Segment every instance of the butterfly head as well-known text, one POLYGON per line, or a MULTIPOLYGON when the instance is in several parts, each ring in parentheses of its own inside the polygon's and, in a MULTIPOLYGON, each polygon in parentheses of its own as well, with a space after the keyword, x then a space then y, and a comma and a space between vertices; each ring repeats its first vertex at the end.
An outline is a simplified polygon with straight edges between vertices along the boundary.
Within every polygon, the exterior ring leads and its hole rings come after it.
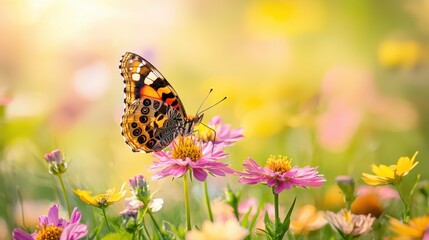
POLYGON ((187 117, 189 122, 192 122, 193 126, 195 126, 199 125, 202 121, 204 114, 201 114, 197 115, 190 115, 187 117))
POLYGON ((204 114, 200 114, 198 115, 191 115, 187 116, 186 122, 185 123, 184 130, 182 135, 186 135, 185 136, 192 134, 194 131, 194 127, 200 124, 203 118, 204 114))

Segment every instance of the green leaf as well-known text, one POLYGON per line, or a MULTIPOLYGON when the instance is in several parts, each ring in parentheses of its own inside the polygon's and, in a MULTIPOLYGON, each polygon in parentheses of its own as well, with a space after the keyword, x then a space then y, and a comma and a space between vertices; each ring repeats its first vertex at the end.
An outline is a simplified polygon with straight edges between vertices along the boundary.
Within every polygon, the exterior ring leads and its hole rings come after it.
POLYGON ((249 227, 249 216, 252 210, 252 208, 248 208, 250 209, 245 213, 247 214, 243 215, 240 225, 248 229, 249 227))
POLYGON ((163 227, 165 231, 164 238, 165 236, 165 239, 181 240, 185 240, 186 230, 186 229, 184 226, 180 225, 177 227, 170 223, 166 221, 163 221, 163 227))
POLYGON ((290 218, 296 202, 296 197, 295 197, 293 202, 287 214, 284 219, 282 224, 282 228, 286 228, 286 232, 288 230, 290 223, 290 218))

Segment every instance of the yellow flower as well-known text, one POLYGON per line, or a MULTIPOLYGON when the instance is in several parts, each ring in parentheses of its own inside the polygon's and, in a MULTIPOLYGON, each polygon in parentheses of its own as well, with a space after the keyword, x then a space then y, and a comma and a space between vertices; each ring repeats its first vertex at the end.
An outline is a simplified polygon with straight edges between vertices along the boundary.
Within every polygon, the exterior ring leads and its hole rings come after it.
POLYGON ((126 191, 125 190, 124 192, 122 187, 120 191, 116 191, 115 188, 107 190, 105 193, 98 194, 94 196, 91 195, 91 191, 77 189, 73 190, 74 193, 79 196, 80 199, 84 202, 93 206, 104 209, 105 208, 118 201, 125 195, 126 191))
POLYGON ((310 232, 318 229, 324 226, 327 222, 324 217, 324 212, 320 211, 317 211, 315 206, 311 205, 305 205, 299 209, 295 218, 291 221, 290 226, 292 233, 296 235, 306 235, 310 232))
POLYGON ((406 41, 392 40, 387 40, 382 42, 378 50, 378 54, 379 62, 384 66, 388 68, 397 68, 410 69, 418 65, 421 61, 423 57, 423 52, 421 44, 415 41, 411 40, 406 41))
POLYGON ((402 222, 396 219, 392 218, 391 218, 389 222, 390 224, 390 229, 395 235, 396 236, 391 239, 423 239, 423 236, 429 232, 429 215, 411 219, 408 224, 402 222))
POLYGON ((371 168, 375 175, 373 175, 366 173, 362 173, 362 178, 367 184, 372 185, 379 185, 390 184, 395 185, 401 182, 403 177, 407 175, 419 162, 415 162, 416 155, 419 153, 416 151, 412 158, 406 157, 400 157, 396 165, 389 165, 391 166, 381 165, 377 166, 373 164, 371 168))

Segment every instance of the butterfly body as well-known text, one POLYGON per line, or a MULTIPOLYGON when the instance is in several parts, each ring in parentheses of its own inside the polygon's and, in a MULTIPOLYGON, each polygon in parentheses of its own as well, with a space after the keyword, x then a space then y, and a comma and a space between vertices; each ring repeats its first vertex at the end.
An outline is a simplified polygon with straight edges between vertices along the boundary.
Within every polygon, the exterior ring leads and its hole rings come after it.
POLYGON ((188 116, 178 95, 174 89, 152 64, 138 55, 133 53, 127 52, 122 57, 119 68, 124 81, 125 86, 124 90, 125 96, 124 102, 125 106, 121 124, 122 134, 126 142, 131 148, 135 152, 143 151, 147 153, 155 151, 160 151, 169 145, 176 137, 189 135, 193 132, 194 126, 201 122, 203 115, 192 116, 188 116))

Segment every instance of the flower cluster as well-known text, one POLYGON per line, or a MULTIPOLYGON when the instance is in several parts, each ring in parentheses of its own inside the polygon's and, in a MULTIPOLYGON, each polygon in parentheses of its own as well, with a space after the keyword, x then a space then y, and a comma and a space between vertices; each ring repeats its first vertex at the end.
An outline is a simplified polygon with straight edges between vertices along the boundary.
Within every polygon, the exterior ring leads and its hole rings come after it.
MULTIPOLYGON (((296 203, 302 200, 298 196, 294 197, 288 209, 279 200, 281 194, 296 187, 301 188, 321 188, 326 181, 325 175, 318 172, 318 167, 294 165, 290 157, 279 155, 270 155, 262 166, 251 157, 243 161, 243 171, 233 170, 225 160, 229 156, 225 150, 244 137, 241 128, 233 129, 229 124, 223 124, 221 117, 214 117, 206 128, 202 127, 189 136, 178 136, 166 150, 153 153, 154 160, 149 169, 154 171, 151 180, 159 180, 167 177, 178 178, 183 181, 186 226, 169 223, 164 219, 159 225, 156 213, 164 207, 164 200, 153 196, 146 178, 141 173, 129 178, 128 183, 131 196, 125 198, 125 208, 117 214, 114 222, 105 211, 108 207, 124 198, 126 192, 124 183, 119 190, 112 188, 102 193, 93 195, 91 191, 80 189, 71 189, 75 194, 84 203, 101 209, 105 223, 89 230, 86 224, 80 223, 82 215, 75 207, 71 212, 66 188, 62 177, 67 169, 67 163, 58 149, 44 155, 50 173, 58 177, 64 194, 64 199, 68 207, 70 220, 59 218, 59 205, 54 204, 50 209, 48 215, 40 217, 37 229, 30 233, 18 227, 12 232, 13 240, 37 240, 42 239, 65 240, 77 240, 85 237, 94 238, 109 234, 113 237, 132 239, 253 239, 257 233, 265 235, 267 239, 283 239, 289 230, 288 237, 293 235, 297 238, 310 238, 322 232, 329 232, 320 229, 331 227, 335 230, 330 232, 344 239, 352 239, 366 235, 377 238, 379 233, 373 225, 378 224, 388 215, 388 226, 392 239, 429 239, 429 218, 428 214, 416 217, 411 216, 412 211, 411 198, 407 198, 399 186, 405 178, 419 163, 416 159, 418 151, 411 157, 400 157, 395 165, 371 165, 374 174, 362 173, 362 180, 370 186, 361 186, 349 175, 336 176, 335 180, 343 196, 344 208, 337 212, 340 208, 321 211, 317 205, 296 203), (240 184, 252 185, 259 184, 271 188, 273 202, 264 202, 252 196, 246 199, 241 199, 241 192, 234 192, 230 185, 225 191, 225 198, 211 201, 208 184, 210 174, 214 177, 237 176, 240 184), (192 176, 198 182, 190 184, 202 184, 208 219, 194 225, 191 221, 191 209, 188 176, 192 176), (387 213, 390 206, 400 200, 405 204, 400 220, 387 213)), ((429 203, 429 183, 422 181, 416 183, 411 193, 416 189, 421 193, 425 201, 429 203)), ((382 231, 388 231, 386 226, 382 231)))

